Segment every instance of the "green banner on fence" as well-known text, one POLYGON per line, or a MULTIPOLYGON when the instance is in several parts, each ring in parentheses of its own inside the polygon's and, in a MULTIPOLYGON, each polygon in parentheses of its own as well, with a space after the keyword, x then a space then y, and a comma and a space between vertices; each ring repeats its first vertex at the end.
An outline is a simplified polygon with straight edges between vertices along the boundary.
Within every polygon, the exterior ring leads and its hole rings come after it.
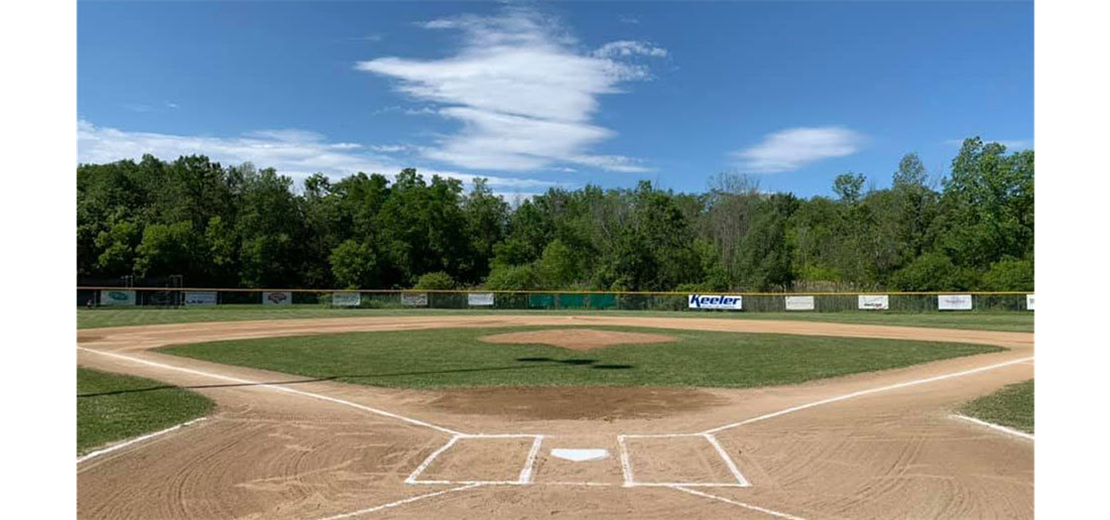
POLYGON ((615 294, 589 294, 589 309, 608 309, 616 307, 617 303, 615 294))
POLYGON ((532 309, 551 309, 555 307, 555 296, 552 294, 530 294, 528 298, 528 307, 532 309))
POLYGON ((586 296, 583 294, 568 294, 564 293, 558 295, 558 307, 562 309, 582 309, 586 308, 586 296))

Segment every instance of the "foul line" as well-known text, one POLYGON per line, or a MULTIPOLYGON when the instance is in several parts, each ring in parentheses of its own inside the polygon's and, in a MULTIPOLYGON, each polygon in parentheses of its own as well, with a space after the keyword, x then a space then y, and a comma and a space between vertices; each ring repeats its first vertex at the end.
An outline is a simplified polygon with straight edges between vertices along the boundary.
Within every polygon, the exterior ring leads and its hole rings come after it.
POLYGON ((716 500, 745 508, 787 520, 805 520, 804 518, 741 502, 691 489, 678 485, 673 485, 668 487, 698 496, 716 500))
POLYGON ((690 434, 623 434, 617 436, 618 445, 620 450, 620 456, 623 481, 622 487, 672 487, 676 486, 699 487, 751 487, 750 483, 741 473, 735 463, 713 435, 708 433, 690 434), (708 442, 715 450, 735 479, 736 483, 728 482, 636 482, 633 475, 630 454, 626 443, 626 439, 645 438, 676 438, 679 437, 690 437, 701 438, 708 442))
POLYGON ((734 423, 699 432, 705 434, 712 434, 729 429, 765 420, 814 407, 841 401, 875 393, 898 389, 942 380, 964 376, 1008 366, 1032 360, 1035 357, 1028 357, 960 372, 938 376, 860 391, 797 406, 734 423))
POLYGON ((407 417, 344 400, 285 387, 272 384, 226 376, 155 362, 133 357, 90 349, 83 347, 77 347, 78 350, 134 362, 151 366, 193 374, 226 381, 257 386, 348 406, 375 414, 399 420, 415 425, 430 428, 442 432, 454 435, 463 435, 462 433, 450 429, 407 417))
POLYGON ((391 508, 410 503, 420 500, 445 494, 474 488, 484 484, 478 483, 473 483, 458 487, 420 495, 373 507, 323 518, 316 520, 338 520, 391 508))
POLYGON ((198 422, 206 420, 202 417, 195 419, 155 432, 148 434, 102 449, 91 452, 77 459, 75 464, 80 464, 85 461, 110 453, 128 446, 168 433, 172 432, 198 422))
POLYGON ((1015 436, 1033 441, 1034 439, 1034 435, 1000 425, 987 422, 967 416, 959 414, 953 414, 951 417, 969 422, 1009 434, 1015 436))
POLYGON ((404 484, 413 485, 471 484, 494 485, 527 485, 532 483, 534 464, 545 436, 536 434, 455 434, 443 445, 434 451, 405 479, 404 484), (418 480, 419 476, 441 455, 452 447, 461 439, 482 439, 484 438, 532 438, 533 442, 517 480, 418 480))

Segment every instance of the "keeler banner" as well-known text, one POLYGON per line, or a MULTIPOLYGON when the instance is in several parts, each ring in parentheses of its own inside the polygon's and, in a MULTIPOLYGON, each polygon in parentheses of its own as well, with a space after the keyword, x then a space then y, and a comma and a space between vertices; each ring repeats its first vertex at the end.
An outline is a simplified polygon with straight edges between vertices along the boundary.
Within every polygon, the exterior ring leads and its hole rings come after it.
POLYGON ((704 295, 692 294, 688 296, 688 308, 693 309, 728 310, 742 310, 742 297, 739 295, 704 295))

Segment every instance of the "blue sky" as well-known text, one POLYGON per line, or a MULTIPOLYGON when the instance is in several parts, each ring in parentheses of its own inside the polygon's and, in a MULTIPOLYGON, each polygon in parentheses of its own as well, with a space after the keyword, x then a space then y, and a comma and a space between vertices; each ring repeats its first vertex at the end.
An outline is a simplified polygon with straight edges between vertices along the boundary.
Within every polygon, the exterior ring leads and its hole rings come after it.
POLYGON ((849 170, 867 175, 879 187, 887 186, 902 154, 916 150, 932 174, 943 174, 963 138, 976 135, 1017 148, 1033 147, 1033 2, 605 2, 522 3, 464 2, 149 2, 79 2, 78 7, 78 157, 80 162, 104 162, 151 153, 168 160, 187 153, 203 153, 226 164, 250 161, 299 179, 318 170, 337 178, 358 170, 391 174, 405 166, 465 179, 483 175, 504 195, 540 193, 550 186, 631 186, 641 178, 678 191, 703 191, 710 176, 723 171, 751 174, 764 190, 791 191, 800 195, 829 194, 833 177, 849 170))

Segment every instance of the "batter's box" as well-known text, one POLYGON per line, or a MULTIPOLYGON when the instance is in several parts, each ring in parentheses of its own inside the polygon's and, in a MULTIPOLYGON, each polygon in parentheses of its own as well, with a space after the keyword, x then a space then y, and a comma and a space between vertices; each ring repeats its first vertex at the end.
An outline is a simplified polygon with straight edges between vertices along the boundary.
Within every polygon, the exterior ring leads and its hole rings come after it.
POLYGON ((531 483, 535 460, 543 439, 542 435, 521 434, 497 435, 468 435, 454 436, 425 459, 404 482, 408 484, 513 484, 523 485, 531 483))
POLYGON ((621 451, 622 470, 624 474, 624 487, 646 486, 700 486, 723 487, 747 487, 751 485, 741 473, 735 463, 712 434, 668 434, 664 435, 618 435, 618 441, 621 451))

